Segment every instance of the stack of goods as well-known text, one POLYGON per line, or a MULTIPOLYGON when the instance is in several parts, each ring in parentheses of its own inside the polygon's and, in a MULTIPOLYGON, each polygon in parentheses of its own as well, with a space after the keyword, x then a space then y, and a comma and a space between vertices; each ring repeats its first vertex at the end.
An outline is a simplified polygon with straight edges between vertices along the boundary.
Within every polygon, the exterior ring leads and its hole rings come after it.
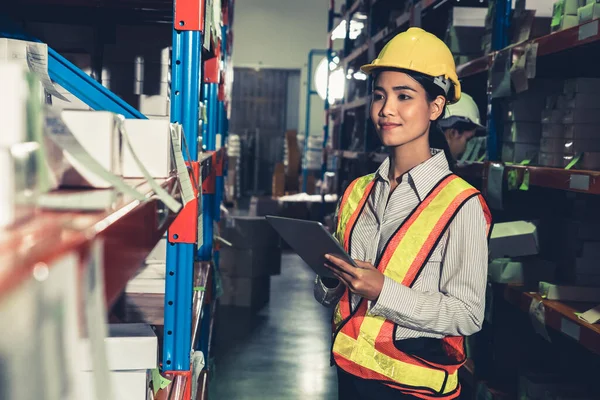
POLYGON ((241 142, 239 135, 233 134, 229 134, 227 141, 227 147, 228 163, 225 196, 226 202, 233 203, 239 198, 240 192, 240 186, 241 142))
MULTIPOLYGON (((557 31, 567 29, 579 25, 581 16, 580 9, 586 7, 586 0, 560 0, 553 4, 553 16, 551 24, 552 31, 557 31)), ((594 11, 594 7, 586 8, 583 12, 585 20, 591 20, 594 11)))
POLYGON ((514 9, 511 21, 511 44, 519 43, 523 41, 536 38, 550 34, 551 30, 552 11, 553 11, 551 2, 542 0, 516 0, 514 3, 514 9))
POLYGON ((489 280, 496 283, 528 284, 537 287, 539 281, 554 279, 556 266, 552 263, 545 261, 538 256, 539 250, 539 243, 536 223, 526 221, 514 221, 495 224, 490 239, 490 257, 491 261, 488 268, 489 280))
MULTIPOLYGON (((133 324, 109 324, 109 334, 105 339, 106 355, 114 397, 115 400, 146 400, 152 398, 150 383, 153 376, 152 370, 158 367, 158 339, 152 328, 148 325, 140 323, 133 324)), ((93 363, 91 359, 85 359, 80 377, 83 382, 84 393, 82 393, 83 400, 96 399, 96 393, 94 389, 94 385, 98 378, 93 371, 93 363)))
POLYGON ((582 24, 591 21, 591 20, 600 18, 600 4, 595 0, 588 0, 582 3, 585 3, 577 9, 577 15, 579 24, 582 24))
POLYGON ((222 305, 245 307, 257 310, 264 306, 269 301, 270 293, 270 277, 281 273, 281 249, 279 236, 265 219, 260 217, 232 217, 226 218, 225 227, 221 233, 224 239, 231 243, 232 247, 226 246, 221 247, 219 266, 223 288, 223 294, 220 299, 222 305))
POLYGON ((118 26, 115 45, 106 45, 104 51, 104 68, 102 74, 102 84, 150 118, 163 119, 168 119, 170 112, 170 83, 171 35, 170 31, 158 29, 154 27, 128 27, 118 26))
POLYGON ((163 325, 164 311, 165 277, 166 279, 166 255, 167 239, 165 235, 158 243, 148 256, 139 272, 133 279, 128 282, 126 289, 126 295, 124 315, 124 319, 129 322, 139 322, 146 321, 153 324, 159 325, 163 325))
POLYGON ((555 91, 558 85, 547 85, 545 80, 537 80, 531 82, 527 91, 513 96, 507 100, 503 112, 503 133, 502 162, 520 163, 527 160, 531 161, 538 153, 542 128, 541 124, 542 114, 544 108, 546 97, 555 91))
MULTIPOLYGON (((551 32, 550 25, 554 26, 555 18, 553 18, 553 7, 551 2, 543 0, 516 0, 512 2, 513 8, 511 23, 511 31, 510 44, 514 44, 547 35, 551 32)), ((485 32, 482 38, 482 49, 485 54, 491 52, 493 24, 497 13, 496 9, 497 5, 495 0, 488 1, 488 12, 485 21, 485 32)), ((559 15, 558 21, 558 25, 560 25, 561 20, 559 15)))
POLYGON ((475 8, 473 7, 452 7, 451 17, 445 41, 454 56, 456 65, 460 65, 465 63, 482 55, 481 44, 481 39, 485 30, 485 24, 486 8, 482 7, 475 8))
POLYGON ((598 91, 600 87, 600 79, 586 78, 576 78, 564 81, 564 87, 560 95, 549 96, 547 100, 547 106, 543 113, 542 124, 542 139, 540 145, 540 164, 544 166, 565 167, 575 159, 581 158, 578 165, 578 169, 600 169, 600 118, 598 98, 598 91))
MULTIPOLYGON (((0 192, 0 227, 8 226, 34 215, 39 193, 51 188, 49 184, 41 179, 45 174, 45 169, 39 161, 43 155, 38 144, 42 139, 41 125, 42 119, 40 96, 41 91, 39 83, 35 77, 27 71, 27 66, 19 62, 4 62, 2 54, 0 54, 0 85, 3 89, 0 93, 0 119, 3 123, 0 138, 0 181, 2 185, 0 192)), ((0 38, 0 47, 4 41, 0 38)))

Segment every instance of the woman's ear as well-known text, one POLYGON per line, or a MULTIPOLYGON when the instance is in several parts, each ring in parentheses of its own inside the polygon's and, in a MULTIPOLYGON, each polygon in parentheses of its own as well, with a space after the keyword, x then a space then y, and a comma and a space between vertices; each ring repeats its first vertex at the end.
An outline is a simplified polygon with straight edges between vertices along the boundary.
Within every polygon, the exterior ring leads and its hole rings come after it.
POLYGON ((446 99, 442 96, 437 96, 435 100, 430 104, 430 112, 431 110, 430 120, 433 121, 437 120, 441 115, 444 110, 444 107, 446 103, 446 99))

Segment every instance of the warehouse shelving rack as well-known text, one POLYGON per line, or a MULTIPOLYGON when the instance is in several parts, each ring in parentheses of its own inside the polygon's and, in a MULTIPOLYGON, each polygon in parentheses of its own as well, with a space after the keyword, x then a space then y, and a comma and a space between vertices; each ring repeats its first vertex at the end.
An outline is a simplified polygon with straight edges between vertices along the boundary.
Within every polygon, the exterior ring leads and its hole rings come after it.
MULTIPOLYGON (((197 349, 202 351, 205 365, 200 377, 198 393, 207 396, 207 376, 210 357, 209 353, 216 300, 219 291, 218 266, 218 246, 213 246, 214 226, 219 222, 226 170, 225 148, 230 111, 231 59, 234 0, 180 0, 176 2, 161 0, 141 4, 134 1, 94 1, 30 0, 22 3, 6 5, 0 16, 0 36, 25 40, 39 41, 18 28, 12 19, 70 23, 92 21, 100 15, 121 23, 172 23, 171 121, 182 124, 188 149, 183 153, 191 173, 189 177, 202 187, 197 199, 189 203, 177 214, 172 213, 153 194, 147 183, 134 181, 140 191, 147 194, 147 202, 124 197, 116 207, 106 212, 86 213, 43 211, 31 220, 15 229, 0 233, 0 249, 14 261, 0 278, 2 297, 29 279, 33 266, 41 262, 47 263, 68 252, 86 253, 96 237, 104 240, 105 295, 109 307, 113 305, 145 257, 169 228, 168 236, 162 371, 173 380, 172 385, 158 393, 159 398, 190 399, 192 380, 191 354, 197 349), (24 256, 18 252, 18 244, 34 237, 31 254, 24 256), (213 15, 206 16, 207 9, 214 13, 215 3, 222 7, 216 12, 222 19, 217 26, 212 26, 213 15), (54 240, 43 240, 52 231, 54 240), (147 231, 140 240, 139 229, 147 231), (77 19, 64 18, 67 14, 77 19)), ((50 77, 93 109, 111 111, 129 118, 147 118, 142 114, 49 47, 48 70, 50 77)), ((179 190, 177 179, 173 177, 160 182, 162 186, 178 198, 179 190)))
MULTIPOLYGON (((511 1, 498 0, 493 18, 492 52, 456 67, 459 77, 469 93, 485 104, 480 109, 488 111, 485 117, 488 124, 488 144, 486 161, 458 165, 456 173, 478 186, 486 195, 490 169, 501 165, 504 170, 502 183, 505 191, 509 180, 520 196, 548 196, 553 190, 594 195, 600 195, 600 172, 583 170, 569 169, 536 166, 526 162, 519 165, 500 162, 499 140, 502 124, 498 101, 491 98, 489 74, 497 57, 524 53, 528 45, 537 44, 537 76, 545 78, 558 77, 599 76, 592 62, 578 62, 574 60, 587 60, 600 49, 600 20, 595 20, 541 37, 513 45, 509 44, 511 13, 511 1)), ((544 305, 546 314, 544 324, 548 329, 580 344, 580 349, 594 355, 600 355, 600 329, 598 324, 590 324, 577 317, 577 313, 590 309, 590 303, 585 304, 546 300, 520 286, 505 285, 500 297, 518 313, 529 314, 532 301, 539 301, 544 305)), ((346 57, 341 56, 340 64, 347 69, 348 63, 367 55, 368 59, 375 58, 374 45, 379 47, 395 34, 411 26, 419 26, 425 11, 434 9, 445 1, 417 1, 393 22, 378 32, 371 32, 365 43, 348 52, 346 57), (414 14, 420 10, 420 17, 414 14)), ((367 146, 361 149, 339 148, 339 142, 335 149, 327 149, 326 155, 330 158, 329 168, 338 174, 338 192, 356 176, 372 172, 387 155, 367 146)), ((507 394, 490 388, 487 382, 481 380, 476 370, 474 361, 469 359, 461 371, 461 381, 481 397, 480 384, 487 388, 486 398, 511 398, 507 394)), ((346 111, 366 110, 370 102, 366 96, 347 101, 347 94, 342 101, 330 107, 328 121, 338 115, 337 121, 344 123, 344 115, 346 111)), ((334 14, 335 2, 330 3, 330 19, 336 17, 348 24, 354 12, 367 10, 382 0, 346 1, 346 11, 341 16, 334 14)), ((330 23, 329 39, 333 29, 330 23)), ((369 132, 365 126, 364 132, 367 136, 369 132)))

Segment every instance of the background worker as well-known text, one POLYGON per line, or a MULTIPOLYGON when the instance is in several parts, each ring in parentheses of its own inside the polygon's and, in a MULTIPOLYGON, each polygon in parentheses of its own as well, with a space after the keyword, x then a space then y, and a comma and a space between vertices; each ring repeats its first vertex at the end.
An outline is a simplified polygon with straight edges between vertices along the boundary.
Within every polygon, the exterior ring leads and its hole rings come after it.
POLYGON ((467 148, 467 142, 479 133, 485 133, 486 127, 480 124, 480 115, 477 105, 471 96, 463 92, 459 101, 453 104, 447 105, 444 116, 438 123, 439 128, 441 129, 446 140, 451 154, 454 160, 459 160, 467 148))

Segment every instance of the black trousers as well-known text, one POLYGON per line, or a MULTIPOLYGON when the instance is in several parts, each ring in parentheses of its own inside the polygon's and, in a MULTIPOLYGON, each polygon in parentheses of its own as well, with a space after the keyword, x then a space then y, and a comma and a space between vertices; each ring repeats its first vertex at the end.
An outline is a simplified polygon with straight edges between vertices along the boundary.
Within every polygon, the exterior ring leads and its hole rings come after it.
POLYGON ((416 397, 404 394, 397 390, 376 381, 366 380, 347 373, 339 368, 337 368, 338 382, 338 400, 391 400, 416 399, 416 397))

